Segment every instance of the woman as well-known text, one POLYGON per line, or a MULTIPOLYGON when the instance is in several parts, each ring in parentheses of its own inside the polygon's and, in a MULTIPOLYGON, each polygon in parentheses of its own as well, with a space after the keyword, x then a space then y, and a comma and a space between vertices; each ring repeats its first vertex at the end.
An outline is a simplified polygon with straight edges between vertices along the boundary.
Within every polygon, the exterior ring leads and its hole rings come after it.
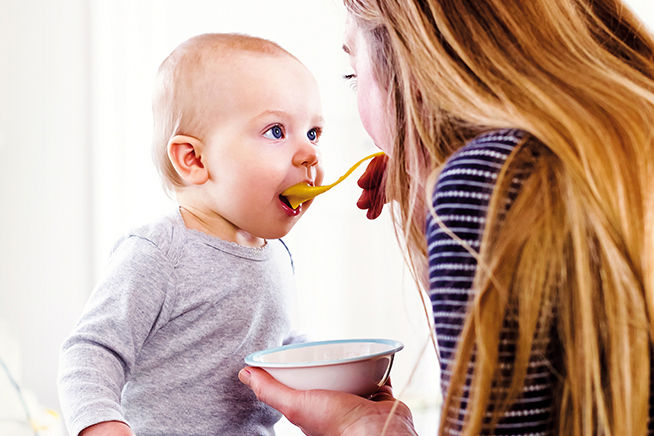
MULTIPOLYGON (((654 38, 619 0, 480 0, 472 2, 427 1, 345 0, 350 16, 346 45, 358 80, 359 108, 365 128, 390 158, 386 172, 386 195, 394 201, 393 215, 417 282, 431 293, 440 356, 444 398, 440 434, 603 434, 632 435, 654 433, 650 403, 654 301, 654 38)), ((262 400, 277 408, 308 434, 415 434, 408 408, 393 400, 388 385, 371 401, 339 393, 299 392, 283 387, 259 370, 247 367, 238 375, 262 400)), ((364 193, 363 204, 375 195, 373 190, 364 193)))

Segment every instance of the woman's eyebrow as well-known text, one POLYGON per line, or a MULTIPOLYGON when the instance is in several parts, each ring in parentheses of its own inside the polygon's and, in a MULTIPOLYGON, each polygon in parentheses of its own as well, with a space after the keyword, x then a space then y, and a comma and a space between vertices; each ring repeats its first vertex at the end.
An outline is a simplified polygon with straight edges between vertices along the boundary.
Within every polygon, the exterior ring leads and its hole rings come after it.
POLYGON ((351 50, 348 45, 344 43, 342 46, 343 51, 349 55, 352 55, 351 50))

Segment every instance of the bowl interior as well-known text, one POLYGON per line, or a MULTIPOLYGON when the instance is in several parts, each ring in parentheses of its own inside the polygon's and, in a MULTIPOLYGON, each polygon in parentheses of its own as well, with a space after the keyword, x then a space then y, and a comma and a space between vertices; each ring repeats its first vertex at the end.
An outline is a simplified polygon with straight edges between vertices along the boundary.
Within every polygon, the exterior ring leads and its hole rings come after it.
POLYGON ((328 341, 289 345, 287 346, 253 353, 245 360, 249 364, 280 366, 332 364, 341 362, 365 359, 370 357, 394 353, 403 347, 399 342, 388 340, 341 340, 339 341, 328 341))

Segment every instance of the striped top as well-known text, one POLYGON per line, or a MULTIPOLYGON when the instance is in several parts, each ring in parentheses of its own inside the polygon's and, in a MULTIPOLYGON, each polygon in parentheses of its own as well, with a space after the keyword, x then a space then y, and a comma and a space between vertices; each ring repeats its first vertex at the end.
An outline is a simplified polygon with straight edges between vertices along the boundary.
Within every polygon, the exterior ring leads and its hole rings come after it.
MULTIPOLYGON (((499 130, 477 137, 452 155, 439 175, 433 195, 432 202, 436 212, 447 228, 476 251, 479 252, 489 202, 498 176, 507 158, 526 133, 518 130, 499 130)), ((468 302, 472 300, 475 292, 472 287, 477 264, 469 252, 442 230, 429 213, 426 224, 429 262, 430 295, 434 316, 435 328, 440 355, 442 393, 446 396, 451 375, 450 369, 466 317, 468 302)), ((505 414, 493 432, 494 435, 549 435, 555 433, 553 426, 554 400, 556 385, 552 368, 559 368, 560 353, 546 344, 535 341, 524 385, 520 395, 505 414)), ((505 321, 500 337, 499 359, 501 369, 510 369, 515 349, 515 339, 511 332, 516 330, 517 321, 509 316, 505 321)), ((654 359, 651 359, 648 435, 654 435, 654 359)), ((463 408, 456 419, 449 418, 453 434, 459 434, 464 420, 470 381, 468 376, 464 390, 463 408)), ((523 168, 512 182, 507 195, 507 209, 516 197, 528 168, 523 168)))
MULTIPOLYGON (((524 136, 524 132, 517 130, 499 130, 477 137, 452 155, 439 175, 433 195, 432 202, 436 212, 447 228, 476 251, 479 252, 489 202, 498 176, 509 155, 524 136)), ((444 396, 447 392, 451 375, 450 368, 465 321, 468 303, 474 296, 473 284, 477 263, 470 253, 442 230, 429 213, 426 224, 429 261, 430 295, 433 309, 436 335, 441 359, 441 388, 444 396)), ((560 368, 561 353, 553 345, 547 348, 547 344, 535 342, 522 392, 503 417, 493 432, 494 435, 554 435, 554 403, 556 383, 552 368, 560 368)), ((515 339, 512 333, 517 329, 516 319, 508 316, 500 333, 499 361, 501 369, 510 369, 515 349, 515 339)), ((648 382, 650 387, 648 435, 654 435, 654 359, 651 359, 650 378, 648 382)), ((456 419, 449 418, 452 430, 449 434, 459 434, 464 420, 470 381, 469 375, 464 390, 463 407, 456 419)), ((529 169, 525 167, 520 170, 512 181, 507 194, 507 209, 515 198, 529 169)))
MULTIPOLYGON (((479 251, 488 206, 497 177, 507 158, 525 133, 517 130, 501 130, 482 135, 465 145, 448 160, 437 181, 432 200, 436 212, 447 228, 475 250, 479 251)), ((472 300, 474 292, 472 288, 477 262, 461 244, 447 235, 429 214, 427 221, 427 237, 429 261, 430 295, 433 309, 436 335, 441 358, 441 386, 444 396, 447 392, 451 375, 450 368, 466 316, 468 301, 472 300)), ((544 346, 538 351, 539 344, 535 344, 536 349, 531 358, 522 393, 500 421, 492 434, 499 435, 545 435, 553 433, 554 376, 550 369, 552 360, 544 346)), ((510 333, 511 320, 507 320, 506 326, 502 332, 499 354, 500 366, 508 369, 511 365, 514 342, 510 333)), ((464 398, 462 411, 456 419, 449 418, 453 428, 460 430, 464 419, 466 399, 464 398)), ((514 198, 521 185, 520 179, 515 179, 510 189, 509 199, 514 198)), ((468 395, 467 385, 464 389, 464 397, 468 395)))

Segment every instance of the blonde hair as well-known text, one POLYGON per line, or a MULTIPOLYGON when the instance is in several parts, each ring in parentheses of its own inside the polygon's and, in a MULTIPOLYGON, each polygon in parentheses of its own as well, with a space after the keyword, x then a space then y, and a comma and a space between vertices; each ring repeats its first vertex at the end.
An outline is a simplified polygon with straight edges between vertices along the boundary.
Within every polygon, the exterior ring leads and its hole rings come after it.
POLYGON ((466 410, 465 435, 491 430, 522 390, 530 356, 539 350, 535 344, 544 340, 559 348, 562 356, 555 421, 560 434, 645 434, 647 430, 652 338, 654 326, 654 39, 620 0, 492 0, 464 2, 365 0, 344 0, 349 11, 364 31, 376 59, 378 79, 389 92, 389 103, 396 108, 394 149, 387 179, 387 195, 397 203, 393 217, 417 281, 426 289, 424 278, 426 259, 424 217, 433 184, 427 184, 450 153, 481 132, 499 128, 519 128, 529 133, 500 174, 490 205, 474 283, 476 291, 460 340, 441 420, 441 434, 451 430, 448 418, 458 413, 469 364, 474 360, 471 391, 466 410), (509 378, 499 372, 498 352, 503 321, 515 317, 516 350, 509 378), (509 211, 502 210, 512 178, 528 161, 531 169, 509 211), (500 393, 490 391, 497 385, 510 387, 500 393), (488 412, 493 414, 490 423, 484 422, 488 412))
POLYGON ((260 38, 236 33, 207 33, 190 38, 174 49, 159 66, 153 94, 153 143, 152 147, 153 159, 167 190, 185 185, 175 170, 168 157, 167 146, 170 139, 179 134, 189 135, 201 139, 207 128, 203 115, 209 105, 221 104, 221 102, 204 98, 208 95, 213 85, 211 80, 216 80, 216 66, 222 63, 229 65, 230 60, 228 56, 232 56, 237 52, 246 52, 265 55, 285 55, 296 58, 274 42, 260 38))

